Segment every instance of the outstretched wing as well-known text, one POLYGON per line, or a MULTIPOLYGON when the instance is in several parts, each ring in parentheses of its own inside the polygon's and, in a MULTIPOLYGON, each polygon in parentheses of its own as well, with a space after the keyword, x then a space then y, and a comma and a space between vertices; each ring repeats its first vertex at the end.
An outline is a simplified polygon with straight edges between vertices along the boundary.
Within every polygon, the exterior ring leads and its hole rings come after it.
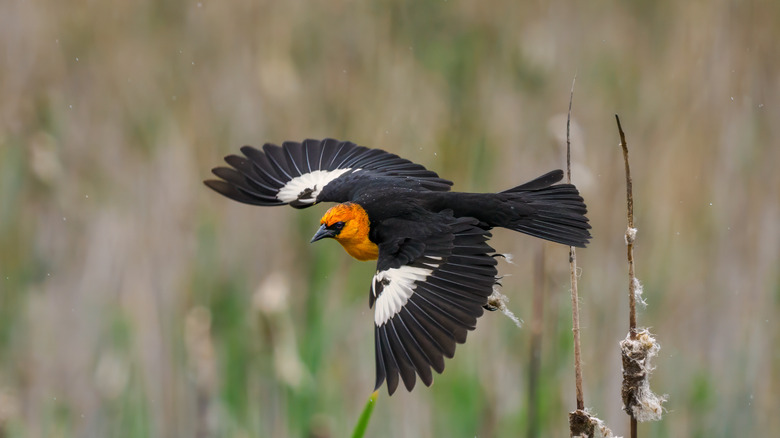
POLYGON ((376 175, 412 180, 423 189, 438 191, 448 191, 452 183, 439 177, 435 172, 427 170, 422 166, 379 149, 370 149, 350 142, 331 139, 317 140, 308 139, 302 142, 284 142, 281 147, 268 143, 263 146, 262 151, 250 146, 240 148, 244 156, 230 155, 224 158, 231 167, 217 167, 211 171, 221 179, 203 181, 207 186, 229 198, 243 203, 266 206, 272 206, 289 204, 296 208, 304 208, 323 201, 346 202, 348 190, 323 190, 342 184, 359 184, 362 177, 376 175))
POLYGON ((375 307, 376 390, 387 380, 389 394, 393 394, 399 384, 399 375, 407 390, 411 391, 415 385, 417 374, 426 386, 431 386, 433 379, 431 368, 440 374, 444 368, 444 357, 453 357, 456 344, 465 342, 468 331, 473 330, 496 283, 496 260, 490 255, 494 251, 486 242, 492 234, 477 226, 478 222, 472 218, 454 218, 443 213, 438 216, 446 220, 442 227, 421 240, 405 238, 381 244, 377 271, 374 276, 370 293, 370 306, 375 307))

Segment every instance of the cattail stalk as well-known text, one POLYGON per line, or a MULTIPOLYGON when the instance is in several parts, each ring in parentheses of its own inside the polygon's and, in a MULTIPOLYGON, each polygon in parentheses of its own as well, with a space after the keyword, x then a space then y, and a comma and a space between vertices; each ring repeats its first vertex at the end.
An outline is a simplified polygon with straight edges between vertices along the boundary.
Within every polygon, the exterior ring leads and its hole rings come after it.
POLYGON ((666 400, 666 396, 658 396, 651 391, 649 385, 649 377, 652 370, 651 360, 657 353, 660 347, 648 330, 637 328, 636 312, 636 301, 645 302, 641 299, 642 287, 635 274, 634 258, 633 251, 637 230, 634 226, 633 213, 633 189, 629 163, 627 142, 618 115, 616 118, 625 165, 627 200, 627 219, 628 225, 625 236, 625 241, 627 249, 629 292, 629 334, 620 344, 622 353, 623 373, 622 397, 625 411, 630 417, 630 438, 638 438, 637 421, 651 421, 660 420, 663 412, 663 404, 666 400))
MULTIPOLYGON (((572 311, 572 324, 575 370, 575 380, 576 410, 569 413, 570 436, 574 437, 583 435, 588 436, 592 436, 593 429, 590 425, 589 417, 585 410, 584 403, 584 396, 582 386, 582 372, 580 342, 579 309, 579 301, 577 285, 577 275, 576 252, 575 247, 570 247, 569 256, 572 311)), ((576 80, 576 75, 572 83, 567 119, 566 132, 566 145, 567 183, 571 184, 571 153, 570 126, 574 87, 576 80)))
POLYGON ((631 339, 635 340, 637 335, 636 310, 636 295, 637 291, 636 287, 637 281, 634 269, 633 247, 636 234, 636 229, 634 228, 633 207, 633 191, 628 154, 628 148, 624 133, 620 121, 619 117, 616 113, 616 118, 624 160, 625 170, 627 201, 627 219, 628 227, 625 238, 627 251, 629 286, 629 326, 631 339))
MULTIPOLYGON (((626 242, 628 266, 629 286, 629 335, 632 340, 636 340, 636 297, 635 282, 636 280, 634 268, 633 245, 636 232, 633 219, 633 193, 628 154, 628 148, 624 133, 620 121, 619 117, 616 113, 616 118, 624 160, 626 184, 627 204, 627 219, 628 227, 625 240, 626 242)), ((630 414, 630 438, 637 438, 638 434, 637 427, 637 422, 634 416, 630 414)))
MULTIPOLYGON (((574 247, 570 247, 569 255, 572 309, 572 329, 574 342, 575 379, 576 401, 577 409, 569 414, 570 437, 586 437, 590 438, 597 437, 613 437, 611 430, 605 425, 603 421, 591 414, 585 409, 583 389, 582 365, 581 360, 579 314, 579 302, 577 282, 577 270, 576 251, 574 247)), ((566 129, 567 159, 567 183, 571 184, 571 157, 570 126, 574 86, 573 80, 570 98, 566 129)))
MULTIPOLYGON (((584 410, 584 396, 582 386, 582 373, 580 343, 579 309, 578 307, 579 301, 577 283, 577 271, 576 252, 575 247, 570 247, 569 257, 570 267, 571 294, 572 308, 572 327, 574 347, 575 374, 576 405, 578 410, 584 410)), ((571 156, 570 125, 574 86, 577 77, 573 80, 568 111, 566 131, 566 139, 567 183, 571 184, 571 156)))

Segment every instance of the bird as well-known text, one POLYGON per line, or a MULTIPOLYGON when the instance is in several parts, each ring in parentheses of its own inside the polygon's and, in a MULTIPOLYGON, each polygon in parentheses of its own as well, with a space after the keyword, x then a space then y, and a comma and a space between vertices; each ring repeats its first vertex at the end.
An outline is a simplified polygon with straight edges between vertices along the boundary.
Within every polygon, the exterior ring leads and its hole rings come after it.
POLYGON ((562 183, 563 171, 554 170, 518 186, 496 193, 472 193, 451 191, 452 182, 418 164, 381 149, 360 146, 352 142, 327 138, 322 140, 286 141, 279 146, 268 142, 260 149, 250 146, 240 147, 242 155, 230 154, 223 159, 231 167, 219 166, 211 170, 218 179, 204 180, 205 185, 222 195, 240 203, 262 206, 289 205, 299 210, 323 202, 336 202, 324 213, 311 243, 330 238, 341 244, 348 254, 360 261, 376 260, 376 269, 369 288, 369 307, 374 309, 375 392, 385 383, 391 396, 401 383, 411 392, 418 377, 427 387, 433 383, 433 371, 441 375, 445 366, 444 359, 453 358, 456 345, 464 343, 484 310, 495 310, 487 299, 500 284, 495 261, 500 255, 490 245, 491 229, 501 227, 572 247, 585 247, 591 238, 586 206, 575 185, 562 183))

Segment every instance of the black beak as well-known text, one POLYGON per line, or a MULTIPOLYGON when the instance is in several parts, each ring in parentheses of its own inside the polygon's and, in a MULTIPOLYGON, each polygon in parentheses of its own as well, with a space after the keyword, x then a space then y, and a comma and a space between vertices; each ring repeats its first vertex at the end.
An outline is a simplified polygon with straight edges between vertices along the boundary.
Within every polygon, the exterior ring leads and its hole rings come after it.
POLYGON ((315 234, 310 242, 313 243, 324 238, 331 238, 335 237, 335 231, 327 228, 327 227, 324 223, 315 234))

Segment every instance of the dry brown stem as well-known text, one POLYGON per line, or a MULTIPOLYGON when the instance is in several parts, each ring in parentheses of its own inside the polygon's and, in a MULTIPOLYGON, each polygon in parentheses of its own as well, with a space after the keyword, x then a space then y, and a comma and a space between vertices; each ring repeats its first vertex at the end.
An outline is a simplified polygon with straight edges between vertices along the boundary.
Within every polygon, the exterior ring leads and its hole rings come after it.
MULTIPOLYGON (((579 303, 577 283, 577 274, 576 251, 574 247, 570 247, 569 259, 570 265, 571 296, 572 306, 572 327, 574 347, 575 374, 576 405, 578 410, 584 410, 584 396, 582 386, 582 370, 581 361, 580 338, 579 311, 578 305, 579 303)), ((570 125, 574 86, 576 80, 576 76, 572 83, 567 120, 566 138, 567 148, 567 182, 571 185, 571 158, 570 125)))
POLYGON ((636 235, 636 229, 634 228, 633 207, 633 189, 629 163, 628 148, 624 132, 620 122, 619 116, 616 113, 616 118, 624 160, 625 169, 627 200, 627 220, 628 226, 625 237, 627 250, 629 285, 629 327, 632 339, 636 339, 636 300, 637 286, 638 282, 635 275, 634 266, 633 248, 636 235))
POLYGON ((633 209, 633 189, 629 163, 627 142, 618 115, 616 119, 624 158, 626 180, 627 202, 627 219, 628 225, 625 236, 625 241, 627 250, 629 289, 629 334, 621 344, 623 371, 622 397, 625 411, 630 417, 630 438, 637 438, 637 421, 659 420, 662 414, 665 397, 655 395, 649 388, 649 376, 652 369, 650 362, 660 347, 647 330, 638 330, 636 318, 636 302, 641 299, 642 287, 635 274, 635 268, 633 251, 637 230, 634 226, 633 209))
MULTIPOLYGON (((628 154, 628 149, 625 135, 620 122, 619 116, 615 114, 624 160, 626 181, 627 201, 627 217, 628 227, 625 237, 627 251, 629 283, 629 331, 631 339, 636 339, 636 312, 635 281, 636 279, 634 269, 633 246, 636 234, 633 221, 633 193, 628 154)), ((630 438, 637 438, 637 419, 632 415, 630 409, 627 411, 630 416, 630 438)), ((624 404, 627 409, 629 404, 625 403, 626 397, 626 387, 631 385, 626 373, 628 372, 624 364, 623 394, 624 404)))

